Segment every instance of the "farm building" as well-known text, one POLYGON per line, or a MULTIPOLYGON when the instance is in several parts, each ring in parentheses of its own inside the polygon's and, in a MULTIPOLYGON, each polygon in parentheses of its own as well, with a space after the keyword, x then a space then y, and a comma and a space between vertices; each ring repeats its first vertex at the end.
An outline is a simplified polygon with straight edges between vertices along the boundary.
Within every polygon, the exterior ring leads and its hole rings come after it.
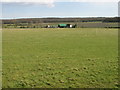
POLYGON ((46 28, 76 28, 76 23, 75 25, 67 24, 60 24, 56 25, 50 25, 52 26, 48 25, 44 27, 46 28))
POLYGON ((61 28, 72 28, 72 25, 70 24, 58 24, 58 27, 61 28))

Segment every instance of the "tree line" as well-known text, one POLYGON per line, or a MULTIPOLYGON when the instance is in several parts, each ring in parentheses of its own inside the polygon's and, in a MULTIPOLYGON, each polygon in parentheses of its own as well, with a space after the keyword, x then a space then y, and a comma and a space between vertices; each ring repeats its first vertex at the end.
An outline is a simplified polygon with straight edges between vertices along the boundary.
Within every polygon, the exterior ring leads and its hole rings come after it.
POLYGON ((75 23, 73 22, 120 22, 120 18, 118 17, 109 18, 101 17, 96 17, 92 18, 33 18, 25 19, 27 18, 23 19, 25 18, 21 19, 11 19, 7 20, 9 19, 4 20, 6 19, 2 20, 2 24, 16 24, 17 25, 21 23, 35 24, 40 23, 58 23, 63 22, 67 23, 71 22, 75 23))

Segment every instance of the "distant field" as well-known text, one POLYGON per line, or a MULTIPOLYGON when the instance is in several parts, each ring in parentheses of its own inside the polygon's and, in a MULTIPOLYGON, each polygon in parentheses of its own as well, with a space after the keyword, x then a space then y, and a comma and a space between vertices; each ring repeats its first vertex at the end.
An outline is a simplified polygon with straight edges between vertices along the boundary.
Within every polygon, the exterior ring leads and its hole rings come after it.
POLYGON ((101 88, 117 88, 118 84, 118 70, 117 72, 118 64, 118 30, 116 29, 112 29, 90 28, 92 29, 88 28, 82 29, 84 28, 66 29, 55 28, 53 29, 4 29, 3 32, 3 52, 2 50, 3 56, 3 84, 3 88, 32 88, 30 87, 37 88, 96 88, 94 87, 101 88))
POLYGON ((24 28, 22 27, 27 28, 27 27, 30 28, 36 28, 45 27, 46 25, 57 26, 59 25, 57 24, 63 23, 64 24, 68 24, 68 23, 73 25, 76 24, 78 28, 107 28, 105 27, 109 28, 112 27, 113 28, 118 27, 118 23, 112 23, 108 22, 110 23, 107 23, 103 22, 105 23, 101 22, 78 22, 80 23, 74 22, 60 22, 58 23, 44 23, 34 24, 30 24, 30 25, 26 23, 22 24, 21 24, 17 26, 14 24, 3 24, 3 28, 24 28))

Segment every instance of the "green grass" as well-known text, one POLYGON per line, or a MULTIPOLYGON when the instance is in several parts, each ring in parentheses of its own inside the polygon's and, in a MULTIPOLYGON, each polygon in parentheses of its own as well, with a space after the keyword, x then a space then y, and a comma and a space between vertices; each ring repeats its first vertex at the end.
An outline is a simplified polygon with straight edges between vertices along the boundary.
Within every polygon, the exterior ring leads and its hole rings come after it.
POLYGON ((4 29, 3 32, 3 83, 3 88, 32 88, 30 87, 37 88, 96 88, 94 87, 101 88, 117 88, 118 84, 118 70, 117 72, 118 64, 118 51, 117 53, 118 45, 118 30, 116 29, 101 29, 95 28, 77 29, 79 28, 73 29, 58 29, 53 29, 4 29))

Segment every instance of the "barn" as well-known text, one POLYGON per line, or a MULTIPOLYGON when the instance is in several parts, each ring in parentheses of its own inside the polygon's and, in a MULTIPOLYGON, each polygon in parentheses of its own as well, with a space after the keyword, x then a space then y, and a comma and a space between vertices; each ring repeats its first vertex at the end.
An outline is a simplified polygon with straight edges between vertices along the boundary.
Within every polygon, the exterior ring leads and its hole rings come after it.
POLYGON ((58 27, 61 28, 72 28, 72 25, 70 24, 58 24, 58 27))
POLYGON ((67 24, 58 24, 58 27, 61 28, 66 28, 67 26, 67 24))
POLYGON ((55 25, 50 26, 50 25, 45 26, 45 28, 76 28, 76 23, 75 25, 69 24, 58 24, 57 26, 55 25))

